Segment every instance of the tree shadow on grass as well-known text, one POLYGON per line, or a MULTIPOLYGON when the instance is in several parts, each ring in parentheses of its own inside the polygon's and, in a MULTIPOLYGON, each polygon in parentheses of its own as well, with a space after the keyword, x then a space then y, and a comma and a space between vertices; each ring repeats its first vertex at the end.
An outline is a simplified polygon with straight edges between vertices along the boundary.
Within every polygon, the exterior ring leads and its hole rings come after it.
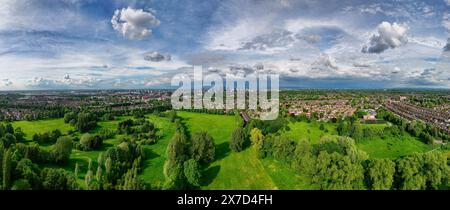
POLYGON ((154 152, 152 152, 154 151, 148 148, 144 148, 146 160, 147 158, 148 160, 156 158, 160 156, 160 155, 154 152))
POLYGON ((215 157, 215 161, 218 161, 224 158, 229 155, 231 150, 230 150, 228 142, 224 142, 216 146, 215 157))
POLYGON ((148 148, 144 148, 145 156, 145 160, 141 163, 143 164, 142 167, 144 169, 150 166, 151 166, 151 160, 155 159, 156 158, 160 157, 160 155, 154 152, 150 149, 148 148))
POLYGON ((213 166, 208 168, 203 172, 203 176, 200 185, 202 186, 206 186, 212 183, 212 182, 217 176, 220 170, 220 166, 218 164, 217 166, 213 166))

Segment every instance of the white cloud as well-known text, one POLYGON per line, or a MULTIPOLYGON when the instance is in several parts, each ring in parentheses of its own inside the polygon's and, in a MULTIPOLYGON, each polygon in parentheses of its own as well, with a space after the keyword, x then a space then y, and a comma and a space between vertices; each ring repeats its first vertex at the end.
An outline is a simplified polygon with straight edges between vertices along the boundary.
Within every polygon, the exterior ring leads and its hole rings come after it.
POLYGON ((128 7, 129 8, 124 8, 120 10, 116 10, 113 17, 112 17, 111 21, 113 28, 125 37, 129 39, 136 40, 141 40, 152 35, 152 28, 158 26, 159 26, 160 22, 152 13, 148 11, 144 11, 143 9, 135 9, 128 7))
POLYGON ((361 52, 368 53, 380 53, 390 48, 393 49, 407 43, 408 41, 406 34, 407 30, 407 27, 401 25, 396 23, 383 22, 377 26, 378 34, 372 36, 370 42, 370 46, 364 46, 361 52))

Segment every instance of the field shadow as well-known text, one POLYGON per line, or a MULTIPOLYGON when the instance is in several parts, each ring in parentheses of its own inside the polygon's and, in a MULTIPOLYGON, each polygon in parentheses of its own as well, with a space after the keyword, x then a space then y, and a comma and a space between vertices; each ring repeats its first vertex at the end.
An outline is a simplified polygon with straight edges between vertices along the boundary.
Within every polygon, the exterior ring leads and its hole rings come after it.
POLYGON ((215 160, 217 161, 222 159, 229 155, 231 150, 230 150, 228 142, 224 142, 216 146, 216 151, 215 160))
POLYGON ((206 186, 212 183, 212 182, 217 176, 220 170, 220 166, 218 165, 216 166, 214 166, 210 167, 203 172, 203 177, 200 184, 202 186, 206 186))

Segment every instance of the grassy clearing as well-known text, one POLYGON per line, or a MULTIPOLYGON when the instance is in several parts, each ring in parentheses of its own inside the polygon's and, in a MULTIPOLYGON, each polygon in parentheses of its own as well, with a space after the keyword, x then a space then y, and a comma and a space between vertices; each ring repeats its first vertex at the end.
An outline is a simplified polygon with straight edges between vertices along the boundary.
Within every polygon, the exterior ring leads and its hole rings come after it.
POLYGON ((263 165, 256 155, 253 149, 249 148, 241 152, 237 153, 232 152, 222 159, 216 161, 208 167, 205 173, 205 183, 203 183, 203 189, 238 190, 267 190, 278 189, 272 179, 266 171, 263 165))
POLYGON ((384 139, 379 138, 368 140, 358 143, 358 147, 364 151, 368 153, 371 158, 395 158, 410 155, 416 152, 426 152, 432 149, 432 146, 427 145, 413 137, 405 133, 403 137, 397 138, 392 138, 392 137, 384 139))
POLYGON ((271 158, 267 158, 260 161, 264 164, 264 167, 266 172, 271 178, 273 182, 277 187, 278 189, 283 190, 303 190, 312 189, 307 178, 303 176, 291 169, 287 165, 280 162, 271 158))
POLYGON ((380 124, 359 124, 363 127, 361 128, 371 127, 369 128, 379 129, 381 130, 385 128, 386 127, 391 126, 391 124, 389 123, 382 123, 380 124))
POLYGON ((140 176, 144 179, 144 181, 150 184, 154 187, 160 187, 164 184, 165 178, 163 173, 163 169, 164 163, 166 159, 166 148, 175 131, 175 129, 171 122, 166 118, 158 117, 151 115, 147 117, 150 121, 154 123, 157 128, 162 130, 164 137, 158 141, 155 145, 147 145, 144 147, 146 151, 147 158, 144 162, 143 170, 140 176))
POLYGON ((264 167, 261 162, 256 156, 255 152, 250 148, 238 153, 231 152, 229 148, 229 143, 232 133, 238 126, 235 116, 212 115, 186 112, 179 112, 178 115, 183 119, 191 133, 202 131, 207 131, 214 139, 216 146, 216 161, 205 169, 204 178, 202 185, 202 189, 221 189, 225 190, 230 189, 278 189, 270 177, 266 172, 264 167))
POLYGON ((66 133, 70 130, 74 130, 74 129, 71 125, 64 123, 63 117, 58 119, 51 119, 32 121, 19 121, 13 122, 13 127, 15 128, 20 127, 25 134, 26 134, 25 138, 28 140, 31 140, 33 135, 39 133, 51 132, 52 131, 56 129, 59 129, 62 133, 66 133))
POLYGON ((293 123, 289 123, 289 129, 288 131, 284 131, 281 135, 295 141, 306 140, 313 144, 318 143, 323 136, 331 135, 335 135, 336 133, 335 125, 330 123, 323 123, 325 127, 325 130, 321 130, 319 129, 320 123, 318 122, 313 122, 309 123, 305 122, 297 122, 293 123), (328 132, 324 131, 328 129, 328 132))

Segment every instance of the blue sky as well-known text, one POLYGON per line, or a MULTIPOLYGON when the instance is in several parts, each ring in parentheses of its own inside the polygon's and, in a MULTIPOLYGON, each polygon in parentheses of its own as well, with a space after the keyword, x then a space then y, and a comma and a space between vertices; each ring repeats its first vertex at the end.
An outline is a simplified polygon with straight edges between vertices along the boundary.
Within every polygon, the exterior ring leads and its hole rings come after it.
POLYGON ((450 88, 450 0, 435 0, 423 1, 401 0, 368 1, 358 0, 201 0, 172 1, 168 0, 38 0, 0 0, 0 90, 49 89, 146 88, 167 87, 173 75, 180 73, 192 74, 192 65, 202 65, 207 73, 231 74, 244 73, 275 73, 280 75, 280 87, 321 88, 400 88, 409 87, 450 88))

